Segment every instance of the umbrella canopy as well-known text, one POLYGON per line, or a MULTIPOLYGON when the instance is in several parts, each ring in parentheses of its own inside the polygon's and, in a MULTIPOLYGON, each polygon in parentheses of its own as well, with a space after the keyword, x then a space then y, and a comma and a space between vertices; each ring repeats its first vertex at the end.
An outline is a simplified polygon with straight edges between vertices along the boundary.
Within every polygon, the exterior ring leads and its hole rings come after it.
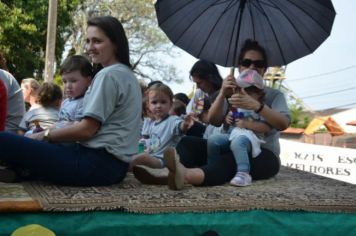
POLYGON ((220 65, 229 67, 238 65, 236 59, 241 47, 246 39, 252 39, 257 41, 266 49, 269 59, 269 66, 279 66, 284 65, 311 53, 320 46, 323 41, 329 36, 335 16, 335 11, 330 0, 158 0, 155 5, 159 25, 173 43, 197 58, 205 59, 220 65))

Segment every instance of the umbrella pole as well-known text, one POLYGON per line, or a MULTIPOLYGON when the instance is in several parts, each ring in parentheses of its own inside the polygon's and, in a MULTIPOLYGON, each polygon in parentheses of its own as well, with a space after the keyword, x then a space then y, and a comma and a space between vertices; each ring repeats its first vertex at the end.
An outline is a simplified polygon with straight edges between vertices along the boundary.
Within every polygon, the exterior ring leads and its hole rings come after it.
POLYGON ((235 68, 236 67, 231 67, 230 70, 230 75, 233 76, 234 76, 235 68))
POLYGON ((241 0, 239 8, 240 13, 239 17, 237 33, 236 41, 236 45, 234 53, 234 58, 235 62, 234 63, 234 67, 230 68, 230 75, 234 76, 235 66, 237 66, 237 54, 236 56, 239 40, 240 32, 242 20, 242 16, 245 8, 246 0, 241 0))

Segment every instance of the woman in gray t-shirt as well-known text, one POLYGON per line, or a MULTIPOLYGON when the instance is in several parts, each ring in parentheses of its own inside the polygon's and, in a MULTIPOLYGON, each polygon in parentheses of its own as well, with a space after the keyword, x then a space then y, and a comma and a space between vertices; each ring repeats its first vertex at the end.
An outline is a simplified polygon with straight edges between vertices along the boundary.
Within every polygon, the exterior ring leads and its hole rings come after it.
POLYGON ((48 129, 43 132, 34 134, 29 138, 7 133, 0 133, 0 160, 15 166, 29 170, 30 174, 58 184, 87 186, 98 185, 110 185, 122 181, 126 175, 131 158, 135 154, 140 132, 141 122, 142 96, 139 84, 131 69, 128 42, 122 25, 116 18, 109 16, 96 17, 89 20, 86 36, 86 49, 93 63, 104 67, 95 76, 92 83, 85 93, 83 104, 83 118, 78 122, 66 127, 58 129, 48 129))

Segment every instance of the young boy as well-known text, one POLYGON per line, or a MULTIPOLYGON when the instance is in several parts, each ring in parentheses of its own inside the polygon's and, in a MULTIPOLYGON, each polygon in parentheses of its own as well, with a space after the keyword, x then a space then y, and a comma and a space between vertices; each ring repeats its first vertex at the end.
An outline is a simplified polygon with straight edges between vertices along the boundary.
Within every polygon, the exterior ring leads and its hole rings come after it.
POLYGON ((63 127, 67 125, 81 120, 82 116, 83 102, 84 95, 87 89, 90 85, 93 77, 93 69, 91 64, 88 59, 83 56, 79 55, 75 55, 66 59, 61 66, 60 70, 60 74, 64 85, 64 93, 66 98, 63 102, 60 109, 59 116, 59 122, 56 123, 56 127, 59 128, 63 127))

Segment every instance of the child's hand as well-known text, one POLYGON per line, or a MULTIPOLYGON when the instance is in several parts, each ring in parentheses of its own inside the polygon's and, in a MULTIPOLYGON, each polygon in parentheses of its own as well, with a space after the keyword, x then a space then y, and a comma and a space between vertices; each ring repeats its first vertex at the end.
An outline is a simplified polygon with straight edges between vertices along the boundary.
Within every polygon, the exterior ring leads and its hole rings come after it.
POLYGON ((226 115, 225 119, 225 123, 229 125, 232 125, 234 120, 232 112, 231 111, 226 115))
POLYGON ((236 93, 234 94, 228 99, 229 103, 232 107, 236 107, 249 110, 256 110, 259 108, 260 104, 260 103, 246 92, 245 89, 241 88, 239 93, 236 93))
POLYGON ((197 113, 191 112, 188 114, 184 115, 184 120, 187 116, 191 116, 195 121, 199 121, 199 118, 197 113))
POLYGON ((194 115, 193 114, 189 114, 185 116, 183 122, 181 124, 181 129, 183 133, 185 133, 194 125, 195 119, 194 115))
POLYGON ((190 114, 189 114, 184 118, 184 122, 185 124, 188 128, 188 129, 192 127, 194 124, 195 120, 196 120, 194 116, 190 114))

